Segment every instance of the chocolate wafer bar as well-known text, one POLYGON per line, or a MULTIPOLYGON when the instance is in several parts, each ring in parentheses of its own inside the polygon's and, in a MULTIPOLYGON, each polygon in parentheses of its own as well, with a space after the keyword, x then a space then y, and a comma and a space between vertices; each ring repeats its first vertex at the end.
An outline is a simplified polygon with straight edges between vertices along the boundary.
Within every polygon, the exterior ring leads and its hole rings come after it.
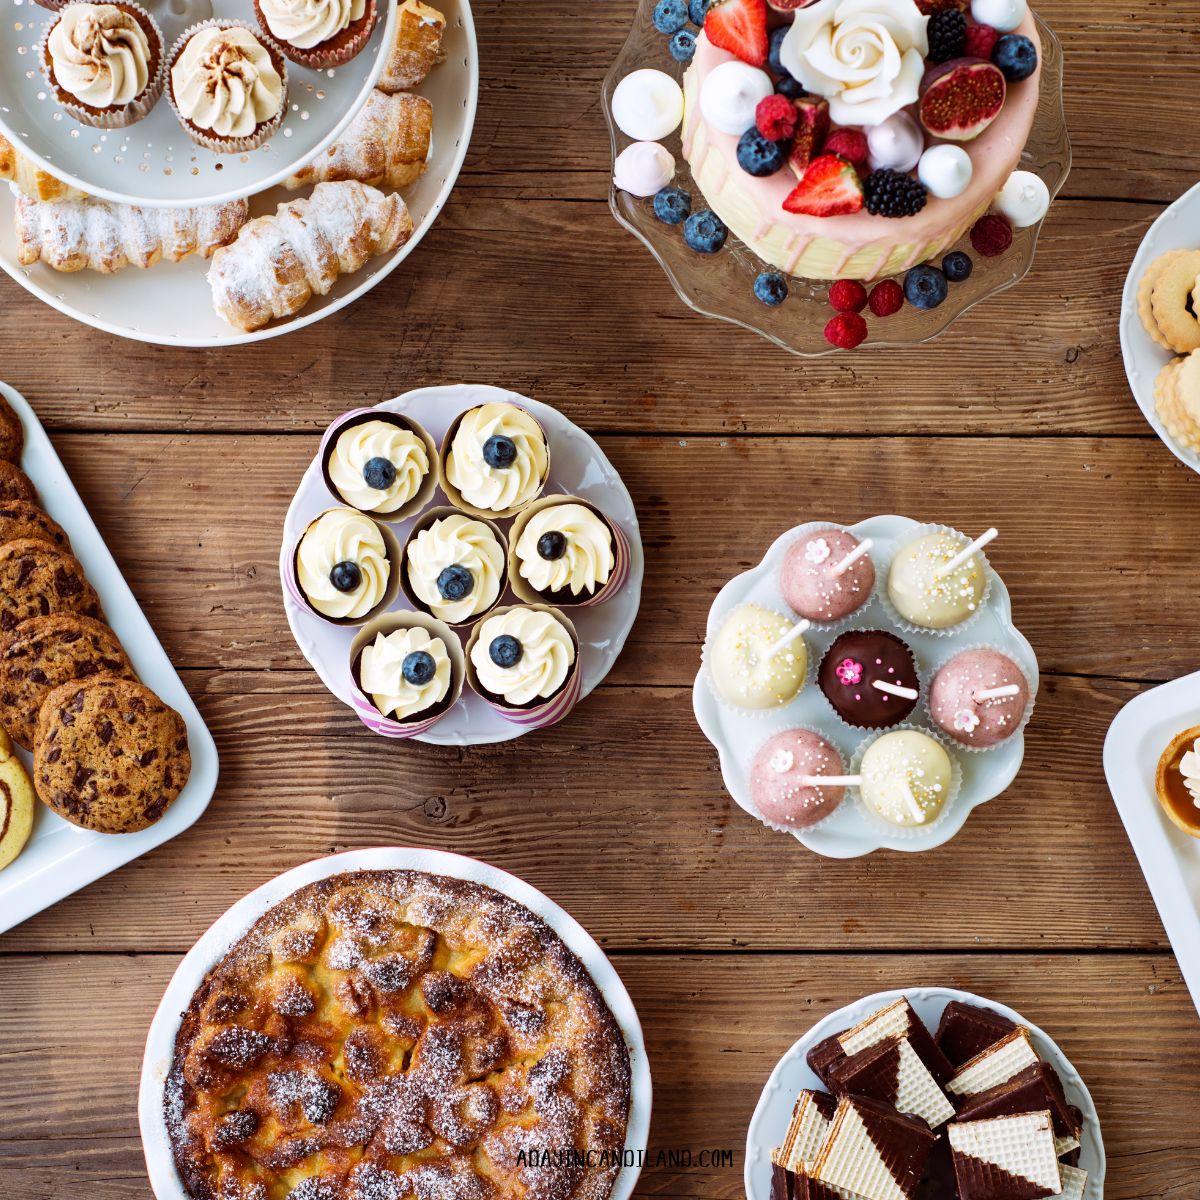
POLYGON ((954 1117, 956 1111, 906 1037, 887 1039, 840 1062, 831 1071, 831 1084, 836 1092, 878 1100, 905 1114, 915 1115, 935 1129, 954 1117))
POLYGON ((946 1090, 956 1102, 975 1096, 1010 1080, 1021 1071, 1040 1061, 1026 1029, 1018 1027, 1015 1031, 967 1062, 946 1084, 946 1090))
POLYGON ((772 1152, 772 1174, 770 1200, 795 1200, 795 1175, 781 1162, 780 1150, 772 1152))
POLYGON ((1086 1171, 1074 1166, 1060 1165, 1060 1172, 1062 1180, 1062 1192, 1053 1200, 1084 1200, 1088 1175, 1086 1171))
POLYGON ((842 1188, 815 1180, 803 1173, 795 1177, 795 1187, 794 1200, 862 1200, 862 1198, 842 1188))
POLYGON ((956 1000, 950 1002, 943 1012, 934 1039, 936 1045, 957 1069, 1015 1030, 1017 1026, 1011 1020, 987 1008, 956 1000))
POLYGON ((932 1037, 906 998, 901 997, 873 1014, 852 1028, 820 1042, 810 1050, 807 1058, 808 1064, 827 1087, 831 1086, 831 1071, 845 1058, 861 1052, 889 1038, 906 1037, 940 1087, 954 1074, 954 1068, 935 1044, 932 1037))
POLYGON ((1059 1157, 1076 1147, 1082 1126, 1079 1111, 1069 1104, 1057 1073, 1048 1063, 1038 1062, 1024 1069, 1007 1081, 970 1098, 959 1109, 957 1120, 966 1121, 1047 1110, 1051 1112, 1056 1140, 1072 1143, 1058 1147, 1059 1157))
POLYGON ((865 1200, 911 1200, 919 1185, 936 1137, 921 1120, 900 1115, 883 1103, 858 1097, 844 1097, 840 1101, 827 1138, 815 1162, 807 1173, 813 1180, 846 1190, 865 1200))
POLYGON ((814 1161, 828 1133, 837 1102, 831 1095, 806 1089, 799 1093, 784 1141, 776 1153, 779 1163, 794 1173, 799 1172, 805 1163, 814 1161))
POLYGON ((1041 1200, 1059 1195, 1063 1188, 1060 1166, 1054 1150, 1053 1126, 1049 1110, 967 1122, 953 1122, 947 1132, 953 1157, 960 1200, 1041 1200))

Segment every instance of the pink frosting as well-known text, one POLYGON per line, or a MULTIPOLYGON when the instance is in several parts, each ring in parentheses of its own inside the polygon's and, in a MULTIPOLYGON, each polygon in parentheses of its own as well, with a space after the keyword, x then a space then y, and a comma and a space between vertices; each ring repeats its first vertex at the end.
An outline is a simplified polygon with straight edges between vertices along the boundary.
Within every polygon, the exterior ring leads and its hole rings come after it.
POLYGON ((758 810, 769 822, 794 828, 809 828, 834 811, 843 800, 844 788, 840 786, 826 787, 806 786, 799 781, 806 777, 819 775, 834 776, 845 774, 842 760, 836 749, 815 733, 804 729, 794 729, 775 734, 756 754, 750 774, 751 799, 758 810))
POLYGON ((781 586, 785 600, 799 616, 818 622, 836 621, 856 611, 868 601, 875 582, 875 570, 869 553, 860 558, 837 577, 832 576, 832 569, 859 545, 859 539, 845 531, 830 529, 812 532, 792 544, 785 554, 781 575, 781 586))
POLYGON ((929 700, 930 713, 939 727, 961 744, 981 748, 993 746, 1005 740, 1015 732, 1023 719, 1029 700, 1028 682, 1023 672, 1010 658, 993 649, 964 650, 939 669, 931 685, 929 700), (978 690, 1017 685, 1020 690, 1017 695, 980 701, 975 698, 978 690))

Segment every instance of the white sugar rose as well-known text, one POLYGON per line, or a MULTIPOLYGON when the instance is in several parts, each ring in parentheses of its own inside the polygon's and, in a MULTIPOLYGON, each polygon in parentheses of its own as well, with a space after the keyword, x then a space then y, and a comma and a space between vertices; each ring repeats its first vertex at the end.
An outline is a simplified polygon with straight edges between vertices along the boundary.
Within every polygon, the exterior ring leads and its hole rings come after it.
POLYGON ((875 126, 901 109, 917 101, 928 48, 927 26, 929 18, 921 13, 914 0, 820 0, 798 11, 779 52, 783 66, 809 91, 828 98, 831 119, 838 125, 875 126))

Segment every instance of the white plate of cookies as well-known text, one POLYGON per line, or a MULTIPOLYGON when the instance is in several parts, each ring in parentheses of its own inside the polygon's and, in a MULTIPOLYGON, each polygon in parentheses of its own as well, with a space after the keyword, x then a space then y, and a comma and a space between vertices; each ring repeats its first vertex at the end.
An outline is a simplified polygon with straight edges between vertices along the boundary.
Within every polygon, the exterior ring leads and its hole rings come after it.
POLYGON ((185 831, 200 818, 211 800, 218 778, 218 758, 213 738, 109 552, 31 407, 14 389, 0 383, 0 574, 6 594, 0 619, 0 691, 0 735, 0 933, 185 831), (19 421, 25 446, 4 455, 5 430, 19 421), (38 580, 62 575, 73 586, 42 587, 38 580), (100 708, 123 715, 115 733, 100 708), (131 742, 118 727, 124 723, 147 743, 131 742), (70 766, 72 787, 60 787, 64 766, 70 766), (11 755, 9 737, 21 747, 11 755), (20 621, 30 610, 44 614, 20 621))
POLYGON ((1152 223, 1135 256, 1123 289, 1120 334, 1125 369, 1132 393, 1149 424, 1177 458, 1195 471, 1200 472, 1200 244, 1200 183, 1176 200, 1152 223))

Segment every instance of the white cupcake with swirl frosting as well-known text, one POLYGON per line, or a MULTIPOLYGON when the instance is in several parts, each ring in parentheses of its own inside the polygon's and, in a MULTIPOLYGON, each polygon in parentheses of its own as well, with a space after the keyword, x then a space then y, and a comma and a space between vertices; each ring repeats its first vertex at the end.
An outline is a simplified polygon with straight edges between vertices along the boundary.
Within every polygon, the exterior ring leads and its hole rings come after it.
POLYGON ((490 402, 465 411, 451 426, 442 444, 443 486, 452 503, 467 512, 496 519, 514 515, 536 500, 545 486, 550 464, 549 448, 542 427, 530 413, 512 402, 490 402))
POLYGON ((321 465, 325 485, 335 498, 378 519, 396 522, 407 518, 422 510, 432 497, 440 477, 438 449, 427 431, 417 422, 402 415, 378 409, 364 409, 345 414, 330 425, 322 444, 321 465))
POLYGON ((545 497, 522 512, 514 523, 510 537, 510 580, 514 593, 525 602, 567 606, 587 604, 601 597, 618 579, 619 540, 610 522, 597 508, 576 496, 545 497))
POLYGON ((321 514, 309 524, 297 545, 292 562, 295 588, 308 607, 318 615, 336 624, 360 625, 391 605, 398 592, 399 546, 393 534, 363 514, 347 508, 333 508, 321 514))
POLYGON ((255 0, 254 7, 261 29, 278 43, 285 54, 299 65, 313 69, 330 69, 347 62, 363 49, 375 26, 378 15, 376 0, 255 0))
POLYGON ((495 707, 504 710, 530 710, 542 708, 566 691, 575 679, 579 664, 577 636, 572 625, 558 610, 544 606, 506 608, 496 611, 477 626, 467 647, 468 677, 473 689, 495 707))
POLYGON ((413 606, 453 626, 474 622, 491 610, 498 602, 506 583, 507 544, 499 529, 491 523, 448 508, 436 508, 425 514, 410 533, 403 555, 402 587, 413 606))

